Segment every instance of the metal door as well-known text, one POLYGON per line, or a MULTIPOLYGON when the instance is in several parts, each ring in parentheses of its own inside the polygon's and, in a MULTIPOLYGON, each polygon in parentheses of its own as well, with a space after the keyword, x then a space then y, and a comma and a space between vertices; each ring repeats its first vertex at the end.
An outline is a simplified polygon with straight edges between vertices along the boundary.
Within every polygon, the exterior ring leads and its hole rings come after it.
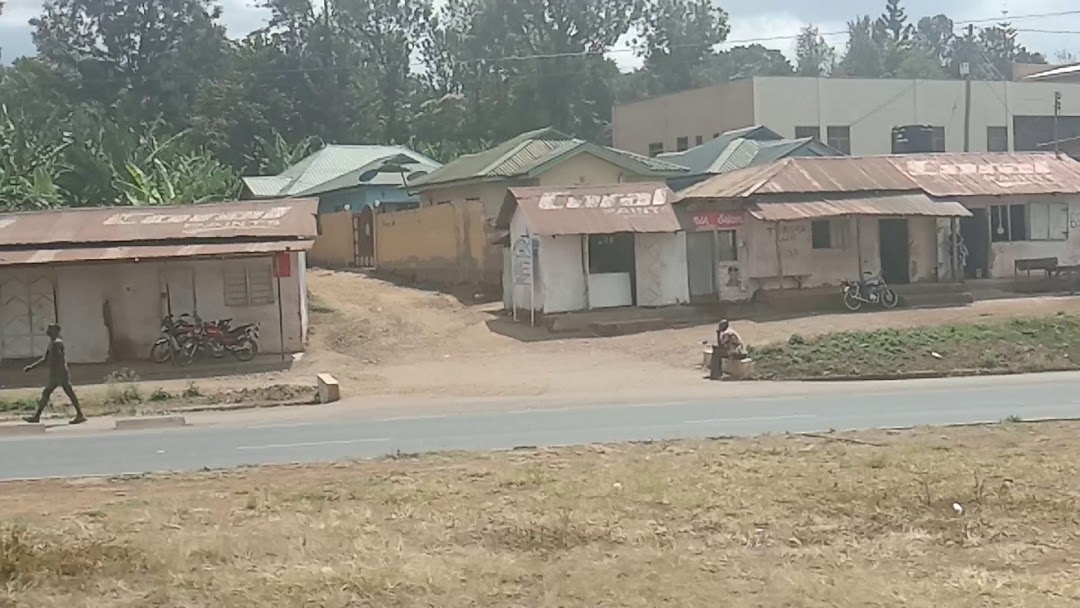
POLYGON ((715 240, 713 231, 706 232, 689 232, 686 239, 688 271, 690 295, 692 301, 699 301, 717 295, 715 280, 715 240))
POLYGON ((353 216, 354 228, 355 265, 361 268, 375 268, 374 214, 370 206, 353 216))
POLYGON ((0 281, 0 356, 5 359, 25 359, 43 356, 47 349, 49 340, 46 334, 47 326, 56 322, 56 307, 55 284, 51 276, 43 273, 20 272, 5 275, 0 281))

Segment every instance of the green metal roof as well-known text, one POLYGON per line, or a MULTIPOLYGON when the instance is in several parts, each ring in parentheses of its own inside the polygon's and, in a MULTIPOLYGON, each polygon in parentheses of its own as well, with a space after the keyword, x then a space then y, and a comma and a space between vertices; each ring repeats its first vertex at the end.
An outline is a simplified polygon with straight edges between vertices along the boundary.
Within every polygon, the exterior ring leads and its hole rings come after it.
MULTIPOLYGON (((409 171, 434 171, 441 167, 440 163, 402 146, 364 145, 328 145, 275 176, 243 177, 244 185, 256 197, 296 197, 315 196, 328 192, 362 185, 358 178, 362 173, 378 166, 388 159, 401 155, 414 159, 416 163, 408 166, 409 171)), ((362 184, 400 187, 404 186, 401 175, 396 173, 378 173, 375 178, 362 184)))
POLYGON ((608 147, 602 146, 571 137, 550 127, 525 133, 483 152, 463 156, 437 170, 409 183, 411 188, 424 189, 455 182, 536 175, 577 154, 586 153, 600 157, 639 176, 669 177, 686 173, 686 168, 660 159, 655 159, 608 147))
POLYGON ((663 154, 659 158, 688 167, 690 175, 721 174, 752 166, 766 164, 793 155, 830 156, 842 156, 840 152, 812 138, 785 139, 765 127, 752 127, 726 132, 711 141, 684 152, 663 154))

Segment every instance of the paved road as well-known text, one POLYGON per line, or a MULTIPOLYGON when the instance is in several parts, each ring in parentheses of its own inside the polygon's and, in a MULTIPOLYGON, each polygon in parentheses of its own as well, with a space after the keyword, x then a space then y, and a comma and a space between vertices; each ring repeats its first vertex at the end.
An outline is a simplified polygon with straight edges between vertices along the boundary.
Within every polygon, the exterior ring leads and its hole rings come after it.
POLYGON ((132 432, 103 431, 62 432, 0 441, 0 479, 122 474, 376 457, 397 452, 410 453, 449 450, 482 450, 640 440, 899 427, 1000 421, 1013 415, 1026 419, 1080 416, 1080 374, 851 385, 811 386, 764 396, 734 396, 719 384, 715 396, 617 405, 569 403, 562 406, 500 411, 489 403, 484 412, 387 417, 345 409, 306 408, 275 419, 253 414, 197 418, 185 429, 132 432))

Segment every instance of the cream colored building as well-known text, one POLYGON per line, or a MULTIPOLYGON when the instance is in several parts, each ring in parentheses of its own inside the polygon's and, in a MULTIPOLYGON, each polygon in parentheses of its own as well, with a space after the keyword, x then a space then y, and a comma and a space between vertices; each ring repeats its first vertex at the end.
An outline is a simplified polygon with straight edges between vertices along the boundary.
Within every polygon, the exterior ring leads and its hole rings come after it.
MULTIPOLYGON (((934 126, 937 151, 964 152, 965 88, 964 81, 943 81, 780 77, 757 77, 616 106, 613 113, 613 147, 647 155, 684 150, 699 145, 726 131, 761 124, 784 136, 795 138, 813 136, 843 152, 854 155, 890 154, 893 127, 907 125, 934 126)), ((1080 136, 1080 83, 998 82, 972 82, 969 144, 971 152, 1036 150, 1040 144, 1053 140, 1053 109, 1055 92, 1061 92, 1062 106, 1058 138, 1080 136)))

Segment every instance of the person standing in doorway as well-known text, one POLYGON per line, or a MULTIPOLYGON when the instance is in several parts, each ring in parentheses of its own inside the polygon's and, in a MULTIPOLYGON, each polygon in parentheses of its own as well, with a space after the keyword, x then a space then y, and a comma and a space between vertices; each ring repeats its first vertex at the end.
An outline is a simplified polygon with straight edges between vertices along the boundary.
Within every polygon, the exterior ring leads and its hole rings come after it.
POLYGON ((52 324, 47 329, 47 334, 50 339, 50 343, 44 356, 39 360, 25 368, 24 372, 29 372, 43 365, 47 365, 49 372, 48 382, 42 393, 37 410, 33 415, 23 419, 29 423, 39 423, 42 414, 56 388, 61 388, 69 398, 76 412, 76 416, 69 424, 76 425, 86 422, 77 397, 70 382, 70 374, 67 362, 64 343, 60 336, 61 332, 60 325, 52 324))

